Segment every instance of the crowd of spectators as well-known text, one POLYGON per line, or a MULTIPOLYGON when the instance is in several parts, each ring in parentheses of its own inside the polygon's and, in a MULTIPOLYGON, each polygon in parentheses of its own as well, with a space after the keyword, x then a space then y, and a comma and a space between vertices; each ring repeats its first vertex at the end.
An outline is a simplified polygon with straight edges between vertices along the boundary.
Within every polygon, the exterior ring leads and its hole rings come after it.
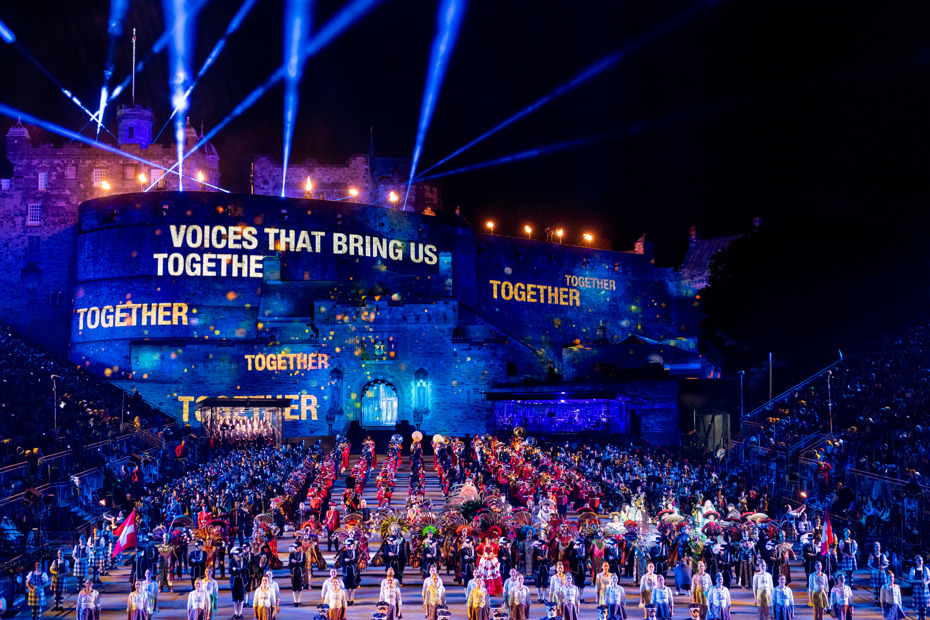
POLYGON ((44 456, 87 446, 93 443, 113 439, 120 435, 122 422, 148 427, 162 425, 162 415, 137 398, 126 395, 118 388, 69 361, 30 344, 12 329, 0 326, 0 467, 26 462, 30 464, 30 478, 11 481, 0 493, 4 496, 20 490, 29 484, 44 481, 36 478, 41 473, 36 463, 44 456))

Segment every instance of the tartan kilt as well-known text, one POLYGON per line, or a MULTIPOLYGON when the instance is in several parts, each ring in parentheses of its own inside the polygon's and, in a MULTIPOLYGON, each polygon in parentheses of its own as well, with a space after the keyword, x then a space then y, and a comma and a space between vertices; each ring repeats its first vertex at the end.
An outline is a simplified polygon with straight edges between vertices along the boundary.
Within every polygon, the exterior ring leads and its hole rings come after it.
POLYGON ((30 607, 42 609, 45 606, 46 600, 44 588, 40 587, 36 587, 27 593, 27 603, 30 607))
POLYGON ((95 559, 96 568, 100 571, 106 570, 107 562, 107 556, 103 548, 97 550, 94 557, 95 559))
POLYGON ((881 588, 884 584, 884 571, 870 570, 870 587, 877 590, 881 588))
POLYGON ((857 561, 855 556, 845 556, 841 558, 841 570, 848 572, 851 572, 857 570, 857 561))
POLYGON ((924 610, 930 603, 930 588, 923 586, 914 587, 912 600, 913 606, 916 610, 924 610))
POLYGON ((55 595, 59 597, 62 595, 64 588, 64 584, 66 577, 63 575, 59 576, 53 576, 51 579, 51 587, 52 591, 55 595))
POLYGON ((86 580, 89 572, 88 567, 88 562, 87 558, 81 558, 76 561, 72 573, 74 577, 78 580, 78 585, 82 586, 86 580))

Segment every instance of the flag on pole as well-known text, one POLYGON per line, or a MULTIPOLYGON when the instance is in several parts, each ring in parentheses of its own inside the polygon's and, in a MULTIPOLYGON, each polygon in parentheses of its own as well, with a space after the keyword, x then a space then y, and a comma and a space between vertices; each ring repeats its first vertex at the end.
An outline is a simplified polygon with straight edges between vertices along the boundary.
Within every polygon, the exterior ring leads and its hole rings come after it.
POLYGON ((136 510, 134 509, 126 519, 117 528, 113 533, 118 539, 114 545, 112 557, 114 558, 126 549, 137 547, 136 510))
POLYGON ((825 523, 823 540, 821 546, 821 555, 827 555, 829 548, 835 545, 836 541, 829 515, 829 512, 825 512, 825 523))

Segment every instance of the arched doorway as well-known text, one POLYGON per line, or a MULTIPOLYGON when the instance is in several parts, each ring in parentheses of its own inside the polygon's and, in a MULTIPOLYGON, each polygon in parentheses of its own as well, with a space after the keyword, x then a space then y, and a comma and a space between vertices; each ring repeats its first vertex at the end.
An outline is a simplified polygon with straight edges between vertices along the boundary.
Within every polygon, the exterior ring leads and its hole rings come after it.
POLYGON ((395 387, 389 382, 382 380, 377 380, 367 383, 362 391, 362 418, 361 423, 362 427, 387 426, 393 427, 396 423, 398 415, 398 399, 395 387))

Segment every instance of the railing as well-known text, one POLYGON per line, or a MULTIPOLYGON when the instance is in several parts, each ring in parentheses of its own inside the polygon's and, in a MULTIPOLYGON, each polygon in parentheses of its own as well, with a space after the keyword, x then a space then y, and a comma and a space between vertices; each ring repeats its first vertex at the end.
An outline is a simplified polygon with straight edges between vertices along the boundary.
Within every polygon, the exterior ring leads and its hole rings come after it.
POLYGON ((773 404, 789 396, 793 392, 802 388, 825 373, 841 363, 846 358, 842 358, 822 369, 801 382, 790 388, 754 409, 744 416, 742 421, 748 421, 755 417, 760 413, 771 409, 773 404))
POLYGON ((69 450, 46 456, 41 457, 38 461, 38 468, 37 474, 40 480, 51 483, 60 481, 67 478, 75 467, 74 454, 73 450, 69 450))
POLYGON ((13 483, 17 481, 28 481, 29 472, 29 462, 24 462, 0 468, 0 486, 6 488, 13 483))

